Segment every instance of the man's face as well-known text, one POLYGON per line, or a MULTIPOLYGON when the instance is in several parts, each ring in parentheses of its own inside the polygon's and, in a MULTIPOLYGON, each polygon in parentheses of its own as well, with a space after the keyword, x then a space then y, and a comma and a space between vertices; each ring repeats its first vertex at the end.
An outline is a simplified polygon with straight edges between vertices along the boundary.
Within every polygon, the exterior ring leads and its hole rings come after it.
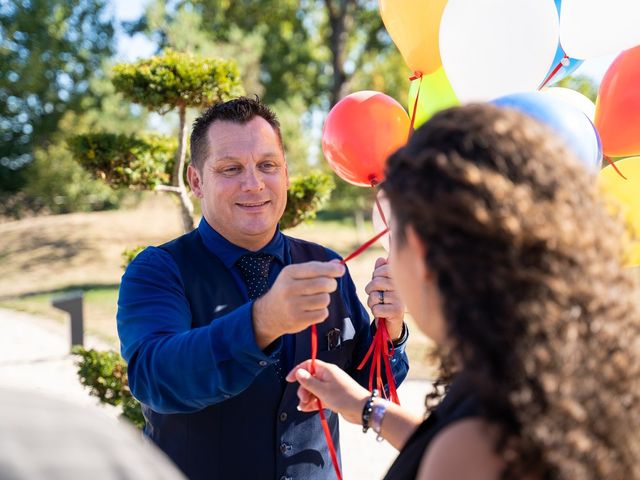
POLYGON ((289 185, 288 172, 283 150, 275 131, 264 118, 257 116, 245 124, 222 121, 215 121, 210 125, 207 133, 208 153, 201 171, 190 165, 188 173, 189 182, 194 193, 200 199, 203 216, 214 229, 232 243, 250 250, 258 250, 270 241, 286 206, 287 190, 289 185))

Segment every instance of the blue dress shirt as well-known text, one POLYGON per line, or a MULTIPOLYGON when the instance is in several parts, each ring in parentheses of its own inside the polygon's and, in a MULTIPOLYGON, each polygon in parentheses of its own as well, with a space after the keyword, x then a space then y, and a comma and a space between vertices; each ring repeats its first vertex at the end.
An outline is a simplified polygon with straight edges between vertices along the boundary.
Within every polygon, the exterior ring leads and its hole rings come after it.
MULTIPOLYGON (((246 301, 244 305, 219 317, 207 327, 192 328, 190 307, 184 295, 181 274, 172 256, 166 251, 156 247, 149 247, 139 254, 129 266, 123 276, 119 296, 117 320, 123 358, 130 362, 136 356, 136 385, 132 385, 137 398, 159 413, 183 413, 194 412, 227 399, 245 389, 260 371, 264 363, 281 362, 285 376, 293 365, 294 335, 284 335, 265 352, 257 346, 253 328, 252 309, 253 301, 249 300, 246 286, 236 265, 238 259, 250 251, 232 244, 213 229, 203 218, 198 227, 198 231, 206 247, 223 262, 232 275, 246 301)), ((275 259, 270 267, 269 282, 271 286, 284 266, 291 263, 288 238, 277 229, 272 239, 260 252, 273 255, 275 259)), ((337 281, 348 315, 357 323, 370 320, 368 314, 358 299, 353 282, 348 272, 337 281)), ((396 346, 393 360, 395 376, 404 378, 408 367, 403 342, 396 346)), ((360 372, 349 372, 363 385, 368 385, 368 368, 360 372)), ((227 305, 219 305, 219 309, 225 309, 227 305)))

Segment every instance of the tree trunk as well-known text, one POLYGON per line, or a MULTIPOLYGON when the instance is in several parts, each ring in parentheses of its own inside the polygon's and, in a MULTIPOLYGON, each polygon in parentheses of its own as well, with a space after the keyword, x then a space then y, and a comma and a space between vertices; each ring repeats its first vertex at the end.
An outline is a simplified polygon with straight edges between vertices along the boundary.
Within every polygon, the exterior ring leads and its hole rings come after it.
POLYGON ((325 0, 329 17, 330 36, 329 39, 332 59, 333 79, 330 95, 331 108, 343 97, 343 90, 348 79, 344 66, 346 60, 348 33, 353 24, 353 9, 355 6, 355 0, 325 0))
POLYGON ((181 210, 181 215, 184 231, 188 232, 194 229, 194 223, 193 216, 194 208, 185 185, 184 178, 184 173, 186 154, 187 131, 186 124, 186 106, 179 106, 179 141, 172 178, 172 185, 178 188, 175 192, 178 196, 181 210))

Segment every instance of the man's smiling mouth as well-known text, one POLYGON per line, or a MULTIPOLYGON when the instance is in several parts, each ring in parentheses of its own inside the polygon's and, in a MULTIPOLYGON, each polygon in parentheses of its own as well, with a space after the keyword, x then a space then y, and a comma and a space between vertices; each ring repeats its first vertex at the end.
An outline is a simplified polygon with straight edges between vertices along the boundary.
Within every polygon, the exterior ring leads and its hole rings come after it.
POLYGON ((269 199, 268 201, 256 202, 237 202, 236 205, 246 208, 258 208, 266 205, 270 203, 269 199))

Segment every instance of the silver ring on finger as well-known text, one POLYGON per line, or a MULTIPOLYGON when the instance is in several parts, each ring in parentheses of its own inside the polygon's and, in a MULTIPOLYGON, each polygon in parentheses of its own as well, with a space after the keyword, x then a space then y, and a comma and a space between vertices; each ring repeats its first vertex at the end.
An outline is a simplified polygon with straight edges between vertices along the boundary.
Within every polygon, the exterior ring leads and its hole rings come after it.
POLYGON ((381 290, 377 292, 379 293, 378 294, 379 304, 385 304, 384 293, 385 292, 381 290))

